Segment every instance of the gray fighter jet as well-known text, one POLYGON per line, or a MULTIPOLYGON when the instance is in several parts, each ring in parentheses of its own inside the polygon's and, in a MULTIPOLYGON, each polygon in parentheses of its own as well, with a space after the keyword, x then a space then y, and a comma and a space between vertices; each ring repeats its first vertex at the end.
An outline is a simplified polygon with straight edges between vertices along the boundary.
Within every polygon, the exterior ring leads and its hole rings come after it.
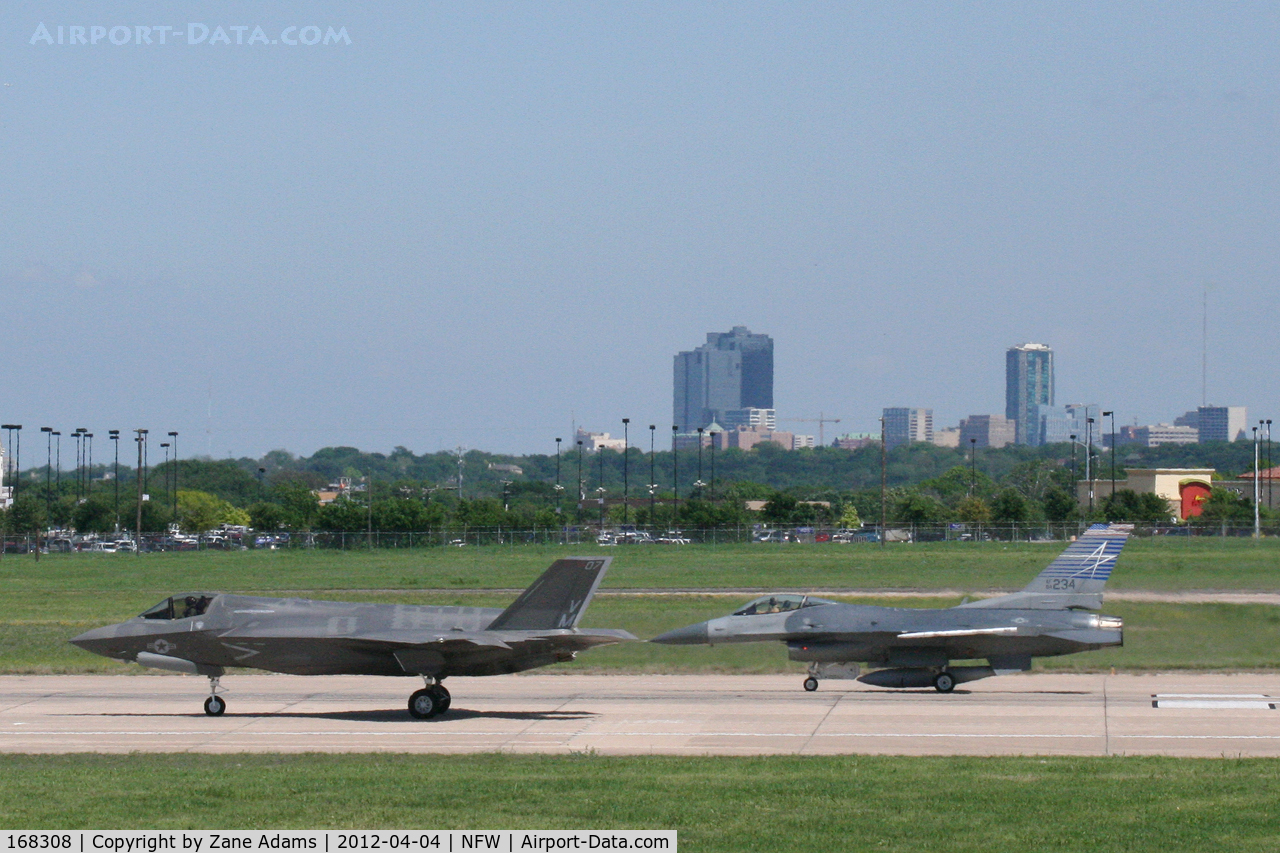
POLYGON ((570 558, 558 560, 506 609, 359 603, 254 597, 215 593, 193 593, 170 596, 133 619, 83 633, 69 641, 89 652, 154 668, 208 676, 211 691, 203 706, 207 715, 222 715, 227 705, 217 692, 227 667, 245 667, 291 674, 357 674, 423 677, 427 685, 410 696, 407 709, 414 718, 426 719, 447 711, 452 697, 441 681, 451 675, 479 676, 512 673, 573 659, 583 649, 637 639, 626 631, 576 627, 611 562, 611 558, 570 558))
POLYGON ((897 688, 933 687, 940 692, 950 692, 957 684, 1030 669, 1032 657, 1061 655, 1123 644, 1122 619, 1085 612, 1101 608, 1103 588, 1132 527, 1116 525, 1093 525, 1020 592, 962 604, 948 609, 898 608, 846 604, 801 594, 772 594, 757 599, 730 615, 668 632, 651 640, 663 644, 705 644, 780 641, 787 645, 790 659, 810 663, 804 690, 817 690, 819 678, 853 678, 872 685, 897 688), (987 666, 951 666, 952 661, 972 661, 985 658, 987 666), (878 668, 859 677, 862 662, 878 668))

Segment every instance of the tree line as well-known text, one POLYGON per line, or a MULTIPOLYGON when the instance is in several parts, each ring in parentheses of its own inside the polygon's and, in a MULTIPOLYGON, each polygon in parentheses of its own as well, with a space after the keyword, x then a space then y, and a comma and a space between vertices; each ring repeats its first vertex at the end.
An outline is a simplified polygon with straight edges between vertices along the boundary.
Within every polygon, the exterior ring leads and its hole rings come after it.
MULTIPOLYGON (((630 522, 653 527, 700 529, 751 524, 853 526, 859 521, 878 522, 882 513, 881 474, 885 479, 883 509, 892 524, 1003 524, 1092 520, 1169 521, 1167 506, 1155 496, 1122 491, 1098 503, 1089 519, 1074 498, 1073 476, 1084 476, 1083 452, 1068 445, 958 450, 923 444, 903 445, 882 456, 878 445, 851 451, 827 446, 790 452, 766 443, 750 450, 650 452, 638 447, 617 451, 510 456, 483 452, 415 454, 400 446, 388 454, 363 452, 353 447, 324 448, 307 458, 275 450, 258 459, 169 461, 146 470, 142 531, 164 531, 171 523, 194 533, 222 524, 247 524, 261 530, 406 531, 472 527, 549 528, 563 525, 630 522), (322 505, 316 493, 342 480, 349 488, 335 500, 322 505), (762 510, 747 510, 748 501, 762 502, 762 510)), ((16 501, 2 519, 11 533, 56 527, 103 533, 137 526, 137 470, 98 464, 86 477, 66 473, 59 484, 42 467, 22 472, 16 501)), ((1252 444, 1239 442, 1154 448, 1118 448, 1116 463, 1121 478, 1125 467, 1213 467, 1229 477, 1252 469, 1252 444)), ((1251 502, 1215 488, 1206 507, 1205 523, 1251 523, 1251 502)), ((1100 449, 1090 463, 1096 480, 1109 477, 1110 452, 1100 449)))

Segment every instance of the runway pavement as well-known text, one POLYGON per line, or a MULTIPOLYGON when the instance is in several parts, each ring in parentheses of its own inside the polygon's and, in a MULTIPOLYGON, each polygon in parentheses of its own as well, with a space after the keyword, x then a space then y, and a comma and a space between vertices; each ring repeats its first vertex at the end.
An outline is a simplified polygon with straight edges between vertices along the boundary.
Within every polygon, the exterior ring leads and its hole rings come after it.
POLYGON ((824 681, 816 693, 803 692, 800 675, 728 675, 662 676, 530 674, 504 677, 449 679, 454 705, 448 714, 425 722, 410 718, 404 706, 419 680, 367 677, 227 676, 227 715, 209 718, 201 711, 208 681, 184 676, 0 676, 0 752, 389 752, 460 753, 475 752, 739 755, 775 754, 1070 755, 1280 756, 1280 674, 1033 675, 999 677, 964 685, 948 696, 931 690, 889 691, 849 681, 824 681))

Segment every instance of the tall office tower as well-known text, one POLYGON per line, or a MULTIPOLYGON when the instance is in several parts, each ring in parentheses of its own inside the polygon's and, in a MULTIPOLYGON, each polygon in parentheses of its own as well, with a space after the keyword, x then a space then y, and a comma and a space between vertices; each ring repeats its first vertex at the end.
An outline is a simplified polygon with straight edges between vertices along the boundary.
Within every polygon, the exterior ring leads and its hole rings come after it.
POLYGON ((1203 406, 1197 410, 1197 423, 1200 442, 1221 441, 1234 441, 1247 438, 1247 407, 1238 407, 1203 406))
POLYGON ((933 442, 932 410, 919 408, 885 408, 881 411, 884 418, 886 449, 892 449, 904 444, 916 442, 933 442))
POLYGON ((737 326, 727 333, 707 333, 707 343, 692 351, 678 353, 674 359, 673 423, 682 432, 688 432, 716 421, 729 420, 724 413, 746 409, 773 409, 773 339, 764 334, 753 334, 745 326, 737 326))
POLYGON ((1006 418, 1016 423, 1016 444, 1038 445, 1040 441, 1040 427, 1037 406, 1052 406, 1054 402, 1053 351, 1043 344, 1028 343, 1008 349, 1006 359, 1006 418))

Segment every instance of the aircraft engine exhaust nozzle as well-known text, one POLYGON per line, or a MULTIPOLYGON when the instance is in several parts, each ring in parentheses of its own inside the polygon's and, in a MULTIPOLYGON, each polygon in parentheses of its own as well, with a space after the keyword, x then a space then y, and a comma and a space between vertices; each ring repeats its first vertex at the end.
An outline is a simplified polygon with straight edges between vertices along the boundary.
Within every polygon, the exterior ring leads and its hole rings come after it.
POLYGON ((676 629, 665 633, 653 638, 650 642, 661 644, 676 645, 699 644, 707 644, 709 640, 709 632, 705 622, 676 629))

